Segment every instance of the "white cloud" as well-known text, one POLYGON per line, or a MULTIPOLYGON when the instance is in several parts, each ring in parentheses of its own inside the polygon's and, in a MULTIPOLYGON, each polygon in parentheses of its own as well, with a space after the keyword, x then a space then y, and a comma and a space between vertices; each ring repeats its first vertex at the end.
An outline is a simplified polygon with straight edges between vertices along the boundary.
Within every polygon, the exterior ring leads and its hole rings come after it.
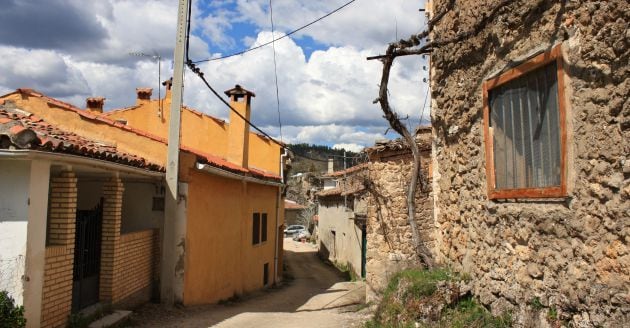
POLYGON ((67 97, 76 94, 89 94, 89 87, 81 71, 75 68, 69 63, 69 59, 52 50, 28 50, 21 48, 17 48, 4 46, 0 46, 0 73, 0 85, 5 89, 9 89, 13 90, 21 87, 38 89, 62 97, 67 97))
POLYGON ((331 148, 338 149, 343 149, 357 153, 362 151, 365 147, 361 145, 359 145, 355 143, 344 143, 342 144, 336 144, 331 148))
MULTIPOLYGON (((358 0, 309 28, 299 32, 299 35, 306 35, 323 44, 334 46, 352 46, 364 48, 376 47, 381 48, 387 43, 399 38, 403 38, 413 33, 419 32, 424 23, 424 15, 417 10, 422 6, 422 1, 412 0, 358 0)), ((278 29, 287 32, 312 21, 328 13, 344 4, 348 0, 324 1, 275 0, 273 4, 274 22, 278 29)), ((270 29, 269 13, 267 0, 237 0, 237 7, 241 19, 255 24, 264 29, 270 29)))
MULTIPOLYGON (((308 58, 293 36, 276 43, 277 68, 284 141, 360 147, 373 144, 374 140, 382 138, 386 125, 379 107, 371 102, 377 97, 382 65, 377 61, 366 61, 367 56, 380 53, 395 36, 395 26, 397 21, 399 38, 419 30, 423 20, 416 1, 406 0, 386 1, 360 0, 295 36, 308 35, 318 42, 332 46, 314 51, 308 58)), ((0 72, 0 93, 20 87, 30 87, 83 107, 86 96, 105 96, 107 109, 129 106, 135 104, 135 87, 153 87, 156 98, 158 82, 156 62, 149 58, 128 56, 129 52, 159 53, 164 59, 162 63, 162 80, 171 76, 171 58, 175 35, 177 5, 176 1, 114 0, 80 3, 76 0, 55 0, 55 5, 85 15, 82 21, 91 22, 93 39, 85 37, 69 46, 37 50, 28 50, 17 46, 0 46, 0 72), (99 34, 94 26, 101 28, 104 32, 99 34), (77 10, 79 3, 85 7, 77 10)), ((271 40, 266 0, 236 0, 210 4, 199 2, 193 8, 195 34, 191 38, 191 57, 196 59, 209 57, 207 41, 229 48, 238 48, 237 43, 245 42, 252 47, 271 40), (238 22, 252 22, 259 30, 256 34, 234 37, 229 34, 238 22), (238 12, 229 12, 225 5, 237 7, 238 12)), ((257 93, 253 101, 252 120, 273 135, 279 136, 272 47, 265 47, 243 55, 200 65, 210 83, 220 92, 239 84, 257 93)), ((421 81, 423 61, 418 57, 399 59, 392 70, 390 82, 391 102, 401 116, 409 115, 411 124, 417 125, 427 85, 421 81)), ((344 0, 332 2, 298 1, 274 1, 274 16, 279 34, 301 25, 340 5, 344 0)), ((185 103, 207 113, 223 118, 228 118, 228 111, 191 72, 187 70, 185 80, 185 103)))

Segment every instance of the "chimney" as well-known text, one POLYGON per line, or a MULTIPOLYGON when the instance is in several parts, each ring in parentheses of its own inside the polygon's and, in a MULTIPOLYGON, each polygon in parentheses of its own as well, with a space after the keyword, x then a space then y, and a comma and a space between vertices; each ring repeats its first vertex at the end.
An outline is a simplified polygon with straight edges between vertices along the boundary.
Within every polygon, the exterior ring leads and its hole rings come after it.
POLYGON ((141 105, 141 104, 149 102, 151 98, 153 88, 136 88, 136 92, 137 96, 136 105, 141 105))
MULTIPOLYGON (((228 135, 228 143, 227 160, 248 169, 249 128, 249 125, 233 111, 230 111, 230 121, 228 135)), ((230 97, 230 104, 235 110, 249 121, 251 112, 250 106, 252 97, 256 97, 254 93, 243 88, 237 84, 235 87, 229 90, 225 91, 225 94, 230 97)))
POLYGON ((165 99, 170 99, 172 94, 172 76, 171 78, 162 82, 162 85, 165 86, 165 90, 166 92, 164 100, 165 99))
POLYGON ((334 172, 333 158, 329 158, 328 161, 328 169, 327 173, 330 174, 334 172))
POLYGON ((86 101, 86 109, 92 111, 102 113, 103 111, 104 102, 105 98, 103 97, 88 97, 86 101))

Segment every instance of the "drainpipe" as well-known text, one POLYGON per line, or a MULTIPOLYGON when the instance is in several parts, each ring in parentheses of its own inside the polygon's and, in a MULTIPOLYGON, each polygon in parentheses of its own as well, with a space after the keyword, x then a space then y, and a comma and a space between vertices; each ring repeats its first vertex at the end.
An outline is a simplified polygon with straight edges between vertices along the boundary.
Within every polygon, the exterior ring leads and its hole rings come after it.
MULTIPOLYGON (((279 238, 278 233, 278 225, 280 213, 280 204, 282 192, 282 185, 278 187, 278 191, 277 196, 278 194, 276 205, 276 217, 275 230, 276 230, 275 237, 275 243, 274 266, 274 286, 278 280, 278 259, 279 255, 278 238, 279 238)), ((280 176, 284 184, 284 159, 288 154, 285 148, 283 148, 283 152, 280 157, 280 176)))

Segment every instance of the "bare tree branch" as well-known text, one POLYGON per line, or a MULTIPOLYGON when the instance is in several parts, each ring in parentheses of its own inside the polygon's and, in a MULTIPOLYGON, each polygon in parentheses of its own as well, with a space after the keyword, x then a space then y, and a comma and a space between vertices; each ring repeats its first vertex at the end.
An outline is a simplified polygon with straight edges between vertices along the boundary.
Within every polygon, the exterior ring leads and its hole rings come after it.
POLYGON ((398 115, 390 106, 388 96, 388 85, 391 68, 396 57, 429 53, 432 49, 456 43, 479 33, 489 22, 493 20, 502 8, 509 4, 511 0, 503 0, 487 15, 480 20, 469 30, 458 34, 451 38, 426 42, 423 46, 418 47, 424 39, 428 37, 434 27, 454 6, 456 0, 449 0, 442 10, 428 22, 427 29, 420 33, 412 36, 408 39, 389 44, 385 55, 368 57, 368 60, 375 59, 380 59, 383 64, 382 74, 378 98, 373 101, 379 103, 386 119, 392 129, 402 136, 404 141, 411 150, 414 162, 412 168, 408 192, 407 191, 408 222, 412 231, 413 244, 418 255, 427 267, 431 268, 433 264, 429 250, 421 243, 415 217, 415 196, 419 177, 422 184, 426 180, 422 177, 420 153, 415 138, 401 121, 398 115))

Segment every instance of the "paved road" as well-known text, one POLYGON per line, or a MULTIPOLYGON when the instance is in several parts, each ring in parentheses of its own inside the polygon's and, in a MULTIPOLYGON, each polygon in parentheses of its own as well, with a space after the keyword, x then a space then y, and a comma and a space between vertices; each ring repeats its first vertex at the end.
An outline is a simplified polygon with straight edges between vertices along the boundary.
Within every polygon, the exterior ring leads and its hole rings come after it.
POLYGON ((275 328, 292 327, 357 327, 367 319, 365 315, 354 312, 351 305, 363 302, 366 289, 362 283, 345 282, 335 269, 321 262, 316 256, 316 250, 312 245, 300 243, 285 238, 285 263, 294 279, 281 288, 262 291, 249 296, 244 300, 228 305, 218 305, 194 307, 182 309, 164 309, 156 305, 148 305, 133 316, 133 320, 141 327, 219 327, 224 328, 239 327, 275 328))

